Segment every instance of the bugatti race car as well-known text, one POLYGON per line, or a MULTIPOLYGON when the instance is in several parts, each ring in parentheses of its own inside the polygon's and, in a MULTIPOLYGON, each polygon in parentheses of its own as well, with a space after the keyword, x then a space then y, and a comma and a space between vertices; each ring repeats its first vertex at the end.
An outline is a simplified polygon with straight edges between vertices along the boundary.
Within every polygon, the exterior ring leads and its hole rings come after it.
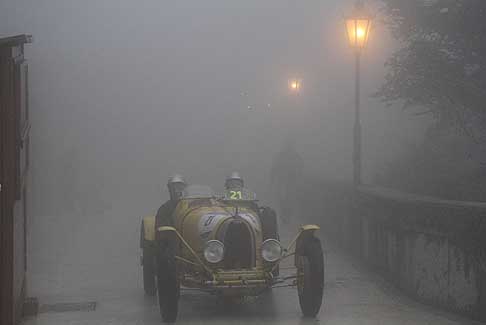
POLYGON ((313 234, 320 228, 316 225, 305 225, 301 227, 287 246, 281 244, 278 231, 276 214, 272 209, 259 207, 253 192, 245 189, 217 195, 207 186, 190 185, 186 189, 174 212, 172 226, 161 226, 156 229, 154 215, 142 218, 141 239, 144 290, 149 296, 158 293, 160 311, 163 321, 172 322, 176 320, 181 287, 195 289, 222 296, 238 298, 252 296, 257 296, 274 287, 296 286, 302 314, 307 317, 315 317, 321 307, 324 283, 324 260, 320 240, 313 234), (289 258, 293 258, 291 273, 281 277, 279 267, 282 261, 289 258))

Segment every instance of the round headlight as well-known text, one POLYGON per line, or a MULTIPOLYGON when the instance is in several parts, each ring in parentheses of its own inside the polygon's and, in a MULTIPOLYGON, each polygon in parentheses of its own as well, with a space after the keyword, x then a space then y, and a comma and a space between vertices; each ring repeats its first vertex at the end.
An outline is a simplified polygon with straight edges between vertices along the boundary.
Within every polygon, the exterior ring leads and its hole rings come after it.
POLYGON ((217 240, 211 240, 206 243, 206 246, 204 250, 204 256, 207 261, 211 263, 217 263, 223 260, 224 254, 224 244, 221 242, 217 240))
POLYGON ((262 256, 265 261, 270 262, 274 262, 280 259, 282 255, 282 251, 283 251, 281 244, 277 240, 273 239, 268 239, 263 242, 262 247, 262 256))

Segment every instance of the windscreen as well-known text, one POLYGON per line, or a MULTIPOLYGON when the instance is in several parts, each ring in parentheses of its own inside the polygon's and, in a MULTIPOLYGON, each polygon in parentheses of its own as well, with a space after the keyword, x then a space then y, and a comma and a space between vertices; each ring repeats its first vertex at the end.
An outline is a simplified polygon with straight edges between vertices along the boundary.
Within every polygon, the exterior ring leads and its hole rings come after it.
POLYGON ((213 190, 208 186, 202 185, 190 185, 188 186, 187 186, 183 193, 183 199, 205 198, 211 198, 215 197, 215 194, 213 190))

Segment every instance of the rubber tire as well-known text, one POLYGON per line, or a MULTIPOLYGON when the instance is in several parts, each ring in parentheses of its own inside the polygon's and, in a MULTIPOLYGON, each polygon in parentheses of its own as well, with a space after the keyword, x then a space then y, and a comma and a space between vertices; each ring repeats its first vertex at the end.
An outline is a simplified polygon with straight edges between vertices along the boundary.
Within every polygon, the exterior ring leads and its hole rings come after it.
MULTIPOLYGON (((262 232, 263 242, 267 239, 273 239, 280 240, 279 236, 278 227, 277 215, 275 211, 268 207, 263 207, 260 214, 261 218, 260 218, 262 226, 262 232)), ((279 276, 279 266, 277 266, 272 273, 274 277, 279 276)))
POLYGON ((178 305, 180 294, 180 284, 177 275, 176 264, 175 259, 173 254, 168 253, 162 254, 158 257, 157 266, 157 280, 158 298, 161 317, 163 322, 171 323, 176 321, 178 311, 178 305))
POLYGON ((150 247, 145 239, 144 232, 144 225, 143 220, 141 225, 140 240, 140 246, 142 250, 142 261, 143 277, 143 281, 144 291, 147 296, 155 296, 156 292, 155 267, 155 256, 153 253, 153 249, 150 247))
POLYGON ((155 256, 151 253, 151 249, 145 243, 142 249, 142 257, 143 265, 142 263, 143 273, 143 282, 145 294, 149 296, 155 296, 157 291, 156 283, 155 270, 155 256))
POLYGON ((315 237, 309 237, 303 244, 302 265, 299 266, 303 269, 303 284, 298 281, 298 287, 299 303, 304 316, 307 317, 314 318, 318 313, 322 304, 324 284, 324 261, 321 243, 319 239, 315 237))

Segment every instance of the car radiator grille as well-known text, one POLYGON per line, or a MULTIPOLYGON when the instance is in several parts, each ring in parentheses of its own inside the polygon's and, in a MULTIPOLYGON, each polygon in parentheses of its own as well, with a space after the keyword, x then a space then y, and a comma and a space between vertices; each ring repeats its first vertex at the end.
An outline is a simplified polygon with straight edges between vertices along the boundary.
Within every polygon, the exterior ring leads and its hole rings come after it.
POLYGON ((253 267, 255 262, 253 238, 251 233, 246 223, 241 220, 232 220, 227 226, 224 236, 225 254, 223 262, 225 269, 244 269, 253 267))

